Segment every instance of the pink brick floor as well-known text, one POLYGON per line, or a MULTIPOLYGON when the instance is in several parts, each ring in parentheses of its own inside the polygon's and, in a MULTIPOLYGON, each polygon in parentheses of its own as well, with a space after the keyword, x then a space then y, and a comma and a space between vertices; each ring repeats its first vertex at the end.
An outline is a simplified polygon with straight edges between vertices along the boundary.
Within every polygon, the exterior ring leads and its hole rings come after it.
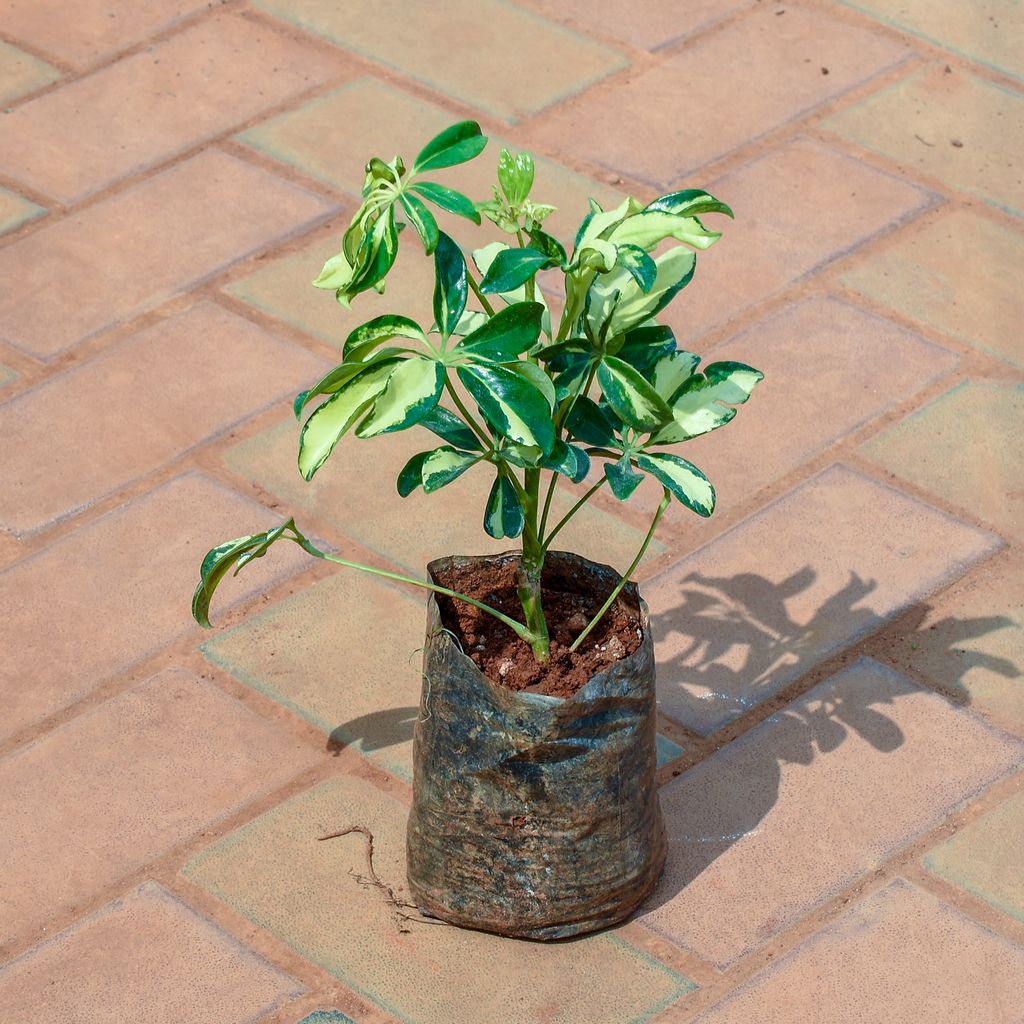
MULTIPOLYGON (((0 1023, 335 1024, 848 1022, 1002 1024, 1024 1020, 1024 189, 1024 17, 1015 0, 644 0, 456 0, 447 3, 296 0, 3 0, 0 20, 0 1023), (484 199, 501 144, 537 155, 537 195, 560 206, 550 227, 569 239, 587 203, 702 185, 738 213, 668 318, 685 347, 758 365, 768 378, 731 428, 695 442, 690 453, 719 486, 720 510, 710 522, 673 512, 640 571, 659 646, 661 794, 671 849, 665 881, 630 924, 574 943, 545 947, 397 919, 357 877, 366 870, 359 836, 317 844, 316 836, 358 822, 375 830, 378 873, 401 890, 423 610, 418 595, 366 578, 341 577, 277 549, 222 594, 213 635, 193 626, 187 608, 200 557, 216 541, 273 525, 287 510, 324 541, 373 563, 417 572, 430 556, 481 549, 479 486, 471 480, 400 507, 388 497, 412 440, 348 444, 311 486, 298 479, 290 397, 335 361, 350 326, 388 309, 422 314, 429 305, 429 263, 405 255, 407 278, 348 313, 308 286, 354 206, 366 157, 411 154, 431 133, 471 115, 494 140, 481 160, 446 177, 484 199)), ((648 513, 607 499, 583 516, 569 546, 624 567, 648 513)))

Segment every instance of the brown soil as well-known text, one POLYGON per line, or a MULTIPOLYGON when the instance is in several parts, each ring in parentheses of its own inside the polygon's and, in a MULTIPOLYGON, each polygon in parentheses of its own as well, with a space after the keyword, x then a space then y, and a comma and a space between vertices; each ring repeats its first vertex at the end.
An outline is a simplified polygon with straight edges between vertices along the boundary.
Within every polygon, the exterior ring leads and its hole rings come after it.
MULTIPOLYGON (((463 650, 490 680, 509 689, 570 698, 598 672, 634 652, 643 640, 639 612, 621 596, 575 653, 567 650, 606 600, 611 588, 572 567, 555 566, 549 560, 542 577, 542 601, 551 639, 551 654, 547 663, 538 663, 531 649, 510 628, 487 613, 460 601, 437 595, 442 624, 456 636, 463 650)), ((516 590, 516 565, 512 559, 499 564, 486 562, 446 568, 437 574, 436 583, 482 601, 520 622, 524 618, 516 590)))

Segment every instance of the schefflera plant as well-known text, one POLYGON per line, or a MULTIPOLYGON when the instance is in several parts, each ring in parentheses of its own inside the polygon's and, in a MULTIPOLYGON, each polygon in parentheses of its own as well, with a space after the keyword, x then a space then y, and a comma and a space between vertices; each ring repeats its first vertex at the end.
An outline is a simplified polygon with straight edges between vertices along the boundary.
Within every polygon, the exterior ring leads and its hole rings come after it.
POLYGON ((674 499, 704 518, 715 510, 715 490, 703 471, 669 448, 728 424, 764 375, 741 362, 714 362, 699 371, 700 357, 677 347, 672 330, 656 317, 693 279, 697 255, 721 237, 699 220, 707 214, 734 215, 727 205, 701 189, 678 190, 643 205, 631 197, 607 212, 593 199, 569 250, 541 226, 554 207, 531 200, 535 166, 529 153, 500 153, 493 199, 478 203, 421 175, 473 159, 487 144, 477 123, 465 120, 431 139, 408 169, 401 158, 369 160, 360 205, 343 237, 340 253, 328 260, 313 285, 333 291, 342 307, 370 288, 382 293, 398 254, 400 232, 410 224, 434 262, 433 323, 425 326, 400 313, 379 315, 350 331, 340 364, 294 401, 295 415, 306 418, 299 439, 298 469, 311 481, 347 432, 363 439, 416 428, 436 439, 408 460, 397 479, 398 495, 436 492, 470 470, 486 469, 494 476, 483 513, 483 529, 493 538, 522 538, 517 583, 523 621, 444 587, 321 552, 291 520, 272 530, 228 542, 211 550, 203 563, 192 612, 207 627, 211 595, 222 577, 264 554, 276 540, 289 539, 317 557, 466 600, 510 626, 542 662, 550 654, 541 583, 545 554, 573 516, 604 486, 624 502, 649 475, 663 490, 644 541, 617 587, 570 647, 576 649, 612 604, 642 558, 669 503, 674 499), (480 224, 483 213, 507 238, 473 251, 471 258, 439 226, 427 203, 480 224), (587 481, 596 459, 604 469, 557 522, 552 522, 552 502, 559 481, 587 481), (541 271, 563 274, 565 303, 555 325, 536 279, 541 271))

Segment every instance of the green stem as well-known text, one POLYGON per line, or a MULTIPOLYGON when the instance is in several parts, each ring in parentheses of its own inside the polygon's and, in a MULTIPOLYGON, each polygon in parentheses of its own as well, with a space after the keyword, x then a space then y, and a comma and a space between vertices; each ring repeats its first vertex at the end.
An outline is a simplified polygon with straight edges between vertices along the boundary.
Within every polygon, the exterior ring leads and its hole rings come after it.
POLYGON ((451 383, 446 373, 444 386, 455 405, 470 427, 481 441, 486 451, 492 451, 494 446, 492 440, 468 410, 451 383))
POLYGON ((640 562, 654 536, 655 531, 660 520, 671 500, 671 494, 665 487, 662 500, 659 505, 647 534, 633 561, 622 576, 619 582, 598 612, 569 648, 570 652, 575 652, 583 641, 595 627, 614 602, 626 584, 640 562))
POLYGON ((509 627, 523 640, 532 645, 537 638, 530 629, 503 613, 480 601, 459 592, 426 581, 329 555, 319 550, 302 534, 296 531, 295 536, 289 537, 312 556, 343 566, 359 570, 388 579, 419 587, 463 601, 491 615, 509 627))
POLYGON ((495 310, 487 298, 481 291, 479 286, 467 266, 467 281, 471 290, 484 308, 484 311, 490 316, 495 316, 495 310))
POLYGON ((558 476, 557 472, 552 471, 551 477, 544 504, 538 531, 539 537, 543 538, 546 528, 557 481, 558 476))
POLYGON ((533 635, 530 644, 536 659, 541 662, 547 661, 550 651, 550 639, 542 605, 541 581, 545 552, 538 533, 538 511, 539 489, 541 470, 527 469, 524 475, 524 512, 525 524, 523 534, 522 551, 517 572, 517 593, 523 610, 527 628, 533 635))
POLYGON ((543 548, 545 552, 549 549, 551 543, 555 537, 561 530, 571 519, 580 508, 586 503, 595 492, 607 482, 607 477, 603 475, 570 509, 556 525, 551 532, 544 537, 543 542, 543 548))

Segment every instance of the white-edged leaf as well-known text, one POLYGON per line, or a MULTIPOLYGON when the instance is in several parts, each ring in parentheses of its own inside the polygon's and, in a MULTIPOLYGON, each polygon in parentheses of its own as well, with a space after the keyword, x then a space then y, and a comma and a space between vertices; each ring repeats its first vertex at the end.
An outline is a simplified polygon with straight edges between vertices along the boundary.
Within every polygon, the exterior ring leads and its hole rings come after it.
POLYGON ((662 211, 645 211, 629 217, 616 226, 609 236, 609 241, 616 245, 634 245, 649 251, 668 238, 672 238, 696 249, 705 250, 721 237, 721 233, 707 230, 696 218, 679 216, 662 211))
POLYGON ((412 456, 403 467, 398 476, 396 483, 398 492, 401 497, 406 497, 422 485, 422 466, 426 459, 432 452, 424 451, 412 456))
POLYGON ((657 393, 670 405, 680 387, 692 377, 700 361, 700 357, 684 350, 677 350, 659 358, 655 364, 650 379, 657 393))
POLYGON ((709 517, 714 511, 716 499, 714 487, 701 470, 683 458, 667 453, 644 453, 637 456, 637 462, 640 468, 649 473, 665 486, 683 504, 703 517, 709 517))
POLYGON ((479 460, 481 455, 458 451, 448 446, 442 446, 430 452, 423 462, 421 468, 422 485, 426 493, 431 493, 449 484, 479 460))
POLYGON ((382 342, 400 337, 423 343, 427 340, 424 333, 417 323, 406 317, 394 314, 386 314, 375 318, 355 328, 348 336, 343 347, 343 357, 346 362, 360 361, 382 342))
POLYGON ((371 413, 358 426, 356 433, 361 439, 381 434, 399 431, 413 425, 424 417, 436 406, 444 384, 445 376, 444 367, 439 363, 425 358, 412 358, 401 362, 388 379, 386 387, 376 400, 371 413))
POLYGON ((329 455, 339 440, 386 387, 388 379, 400 361, 396 359, 375 364, 347 382, 311 414, 300 433, 298 464, 304 479, 310 480, 329 455))
POLYGON ((554 428, 551 409, 545 396, 532 382, 500 364, 474 364, 456 367, 458 376, 477 403, 488 423, 503 436, 515 442, 537 447, 548 453, 554 442, 554 428))
POLYGON ((636 429, 648 432, 656 430, 671 419, 672 413, 668 405, 649 382, 634 368, 616 357, 606 356, 598 366, 597 377, 608 404, 623 422, 636 429))
POLYGON ((681 387, 672 402, 672 421, 652 438, 652 443, 659 444, 675 443, 705 434, 722 426, 735 417, 737 410, 731 406, 745 403, 755 386, 763 377, 760 371, 740 363, 720 362, 707 365, 704 374, 695 375, 681 387))

